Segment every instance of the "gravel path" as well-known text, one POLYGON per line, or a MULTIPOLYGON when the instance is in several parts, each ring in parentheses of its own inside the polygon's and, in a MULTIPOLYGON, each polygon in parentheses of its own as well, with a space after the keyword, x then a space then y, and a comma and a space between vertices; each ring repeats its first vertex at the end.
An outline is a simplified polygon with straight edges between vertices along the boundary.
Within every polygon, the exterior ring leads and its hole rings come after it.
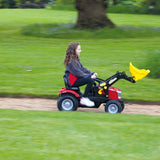
MULTIPOLYGON (((32 98, 7 98, 1 97, 0 100, 0 109, 9 109, 28 110, 41 110, 54 111, 58 111, 57 106, 57 100, 53 99, 32 98)), ((139 104, 129 103, 125 103, 125 108, 123 112, 122 113, 140 114, 155 115, 160 115, 160 104, 139 104)), ((104 108, 102 104, 98 109, 96 108, 78 108, 78 111, 85 112, 104 112, 104 108)))

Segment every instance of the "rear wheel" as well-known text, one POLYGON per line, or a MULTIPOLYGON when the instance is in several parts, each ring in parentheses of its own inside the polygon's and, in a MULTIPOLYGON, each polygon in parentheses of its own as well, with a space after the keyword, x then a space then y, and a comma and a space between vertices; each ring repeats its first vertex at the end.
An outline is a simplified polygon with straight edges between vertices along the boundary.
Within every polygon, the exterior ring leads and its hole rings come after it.
POLYGON ((106 103, 105 108, 105 112, 112 113, 113 114, 117 113, 121 113, 122 111, 122 107, 119 101, 115 100, 110 100, 106 103))
POLYGON ((78 99, 77 101, 76 97, 69 95, 63 95, 65 96, 60 96, 57 102, 57 106, 60 111, 76 111, 78 107, 78 99))

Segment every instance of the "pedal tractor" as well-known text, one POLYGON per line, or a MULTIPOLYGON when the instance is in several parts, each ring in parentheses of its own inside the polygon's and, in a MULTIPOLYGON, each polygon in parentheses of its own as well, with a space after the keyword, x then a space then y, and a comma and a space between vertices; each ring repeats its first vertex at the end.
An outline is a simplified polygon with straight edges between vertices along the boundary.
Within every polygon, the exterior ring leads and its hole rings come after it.
MULTIPOLYGON (((92 108, 99 108, 100 104, 104 104, 105 110, 105 112, 112 113, 120 113, 123 111, 124 107, 124 103, 122 99, 121 98, 121 90, 111 86, 115 83, 120 79, 124 79, 132 83, 135 83, 136 81, 141 79, 147 75, 150 71, 144 69, 140 70, 135 67, 130 62, 130 71, 132 75, 132 77, 127 76, 124 72, 118 72, 112 76, 105 80, 98 78, 94 79, 95 82, 88 97, 90 100, 94 101, 95 105, 92 108)), ((81 107, 90 108, 92 107, 85 106, 80 104, 80 99, 83 95, 80 91, 79 87, 70 87, 67 79, 64 75, 65 88, 64 86, 59 92, 59 97, 57 102, 57 106, 60 111, 76 111, 78 107, 81 107)))

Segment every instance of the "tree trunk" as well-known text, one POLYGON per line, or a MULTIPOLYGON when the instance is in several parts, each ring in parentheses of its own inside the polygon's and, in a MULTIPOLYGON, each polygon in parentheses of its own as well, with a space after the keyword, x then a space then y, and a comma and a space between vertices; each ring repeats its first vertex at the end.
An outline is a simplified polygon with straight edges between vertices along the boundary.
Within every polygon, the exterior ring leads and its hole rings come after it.
POLYGON ((108 1, 109 0, 76 0, 75 2, 76 8, 78 11, 78 17, 76 27, 79 28, 102 28, 107 26, 109 27, 113 27, 115 26, 108 17, 107 18, 106 12, 108 1))

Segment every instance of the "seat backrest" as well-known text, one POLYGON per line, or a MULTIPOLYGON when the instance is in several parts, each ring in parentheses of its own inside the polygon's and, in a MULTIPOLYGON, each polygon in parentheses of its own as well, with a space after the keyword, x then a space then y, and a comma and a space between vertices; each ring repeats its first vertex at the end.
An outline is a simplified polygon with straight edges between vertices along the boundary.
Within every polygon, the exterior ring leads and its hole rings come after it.
POLYGON ((63 76, 66 89, 77 91, 80 91, 79 87, 72 87, 71 84, 70 84, 68 79, 66 75, 63 76))
POLYGON ((64 80, 65 86, 68 90, 69 87, 71 87, 68 81, 68 79, 66 75, 63 76, 64 80))

